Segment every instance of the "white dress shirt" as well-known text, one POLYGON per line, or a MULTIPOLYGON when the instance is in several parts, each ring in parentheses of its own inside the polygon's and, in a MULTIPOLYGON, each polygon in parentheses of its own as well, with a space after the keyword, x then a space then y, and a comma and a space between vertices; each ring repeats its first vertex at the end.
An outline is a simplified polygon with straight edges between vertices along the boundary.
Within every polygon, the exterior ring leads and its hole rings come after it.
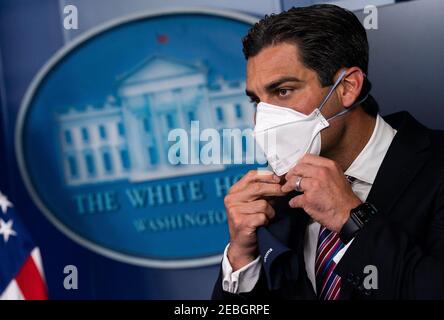
MULTIPOLYGON (((361 152, 346 171, 345 175, 353 177, 356 179, 351 186, 354 193, 359 197, 361 201, 365 202, 373 184, 380 166, 397 131, 384 121, 382 117, 378 115, 376 119, 376 124, 371 137, 361 152)), ((229 243, 225 249, 222 264, 223 281, 222 282, 223 290, 232 293, 250 292, 254 287, 258 280, 260 275, 261 265, 261 256, 258 256, 255 260, 233 273, 227 254, 229 243)), ((316 293, 315 263, 317 244, 319 234, 320 226, 318 222, 313 221, 308 225, 306 229, 304 249, 304 256, 307 275, 312 284, 313 288, 316 293)), ((353 241, 352 240, 338 252, 333 259, 337 265, 353 241)))

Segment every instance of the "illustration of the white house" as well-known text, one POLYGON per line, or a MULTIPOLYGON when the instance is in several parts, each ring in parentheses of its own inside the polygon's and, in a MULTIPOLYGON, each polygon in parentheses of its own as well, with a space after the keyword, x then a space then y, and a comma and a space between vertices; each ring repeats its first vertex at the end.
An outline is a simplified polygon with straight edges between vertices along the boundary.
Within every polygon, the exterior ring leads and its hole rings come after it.
MULTIPOLYGON (((245 81, 226 81, 221 78, 209 83, 207 67, 201 63, 192 64, 156 56, 145 60, 132 70, 118 78, 117 94, 109 97, 103 106, 70 107, 68 111, 57 115, 57 119, 60 135, 65 180, 68 185, 78 185, 125 179, 132 181, 150 180, 223 170, 225 166, 217 164, 172 165, 168 160, 168 150, 171 144, 168 140, 168 133, 175 128, 182 128, 189 131, 191 121, 199 120, 199 129, 214 128, 220 131, 225 128, 250 128, 253 122, 254 108, 245 95, 245 81)), ((197 140, 189 143, 196 143, 200 146, 197 140)))

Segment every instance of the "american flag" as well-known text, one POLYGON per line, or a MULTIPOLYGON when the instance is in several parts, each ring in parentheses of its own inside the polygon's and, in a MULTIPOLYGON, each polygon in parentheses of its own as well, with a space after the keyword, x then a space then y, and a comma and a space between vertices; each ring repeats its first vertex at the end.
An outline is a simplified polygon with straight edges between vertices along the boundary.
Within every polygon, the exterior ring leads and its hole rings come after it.
POLYGON ((0 300, 42 300, 47 299, 47 292, 41 260, 39 249, 33 243, 29 235, 20 221, 13 205, 4 194, 0 192, 0 300))

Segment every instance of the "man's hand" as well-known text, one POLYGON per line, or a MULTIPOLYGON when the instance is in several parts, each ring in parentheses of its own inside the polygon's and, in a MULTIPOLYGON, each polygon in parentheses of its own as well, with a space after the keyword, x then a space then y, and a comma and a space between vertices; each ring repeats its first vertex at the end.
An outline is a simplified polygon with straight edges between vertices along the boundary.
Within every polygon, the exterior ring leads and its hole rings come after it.
POLYGON ((316 221, 330 230, 338 233, 350 216, 350 210, 362 203, 360 199, 354 194, 349 183, 345 177, 343 172, 337 163, 329 159, 309 154, 307 154, 285 176, 286 182, 282 187, 282 191, 287 192, 294 190, 298 179, 301 177, 300 188, 303 193, 293 198, 289 201, 289 205, 294 208, 298 207, 303 209, 316 221))
POLYGON ((224 200, 228 218, 230 238, 230 244, 227 255, 234 272, 255 259, 258 255, 257 250, 256 229, 260 226, 267 224, 269 220, 273 218, 275 214, 274 210, 268 201, 268 197, 279 196, 285 195, 285 192, 281 191, 280 178, 273 174, 262 170, 250 170, 244 177, 231 187, 228 194, 224 200))

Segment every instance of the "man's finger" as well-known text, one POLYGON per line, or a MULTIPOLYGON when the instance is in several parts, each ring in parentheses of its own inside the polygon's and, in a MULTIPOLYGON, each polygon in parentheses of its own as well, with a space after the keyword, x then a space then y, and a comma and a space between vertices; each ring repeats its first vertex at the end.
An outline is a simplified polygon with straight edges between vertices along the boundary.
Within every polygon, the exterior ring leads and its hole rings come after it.
POLYGON ((249 184, 256 182, 275 184, 280 182, 281 178, 276 175, 272 172, 267 170, 251 170, 246 174, 235 184, 230 188, 230 193, 234 193, 248 188, 249 184))
POLYGON ((247 180, 250 182, 254 182, 273 183, 279 183, 282 179, 271 171, 267 170, 255 170, 254 173, 249 176, 247 180))
POLYGON ((273 184, 269 183, 255 182, 257 183, 252 183, 246 186, 245 189, 241 192, 232 193, 231 196, 233 202, 239 202, 252 201, 256 200, 260 198, 274 196, 284 196, 286 193, 281 190, 281 185, 277 183, 273 184))
POLYGON ((285 178, 287 181, 291 179, 291 177, 297 176, 304 177, 316 177, 317 175, 317 171, 320 167, 310 164, 303 163, 299 163, 291 169, 286 175, 285 178))
MULTIPOLYGON (((287 193, 296 189, 296 185, 298 181, 298 179, 302 179, 301 178, 300 176, 290 176, 285 183, 281 188, 282 191, 287 193)), ((301 190, 299 191, 302 191, 302 182, 301 180, 300 187, 301 185, 301 190)))
POLYGON ((247 174, 242 177, 240 181, 241 181, 247 184, 250 183, 254 182, 273 183, 279 183, 282 179, 276 175, 271 171, 267 170, 250 170, 247 174))
POLYGON ((304 192, 310 190, 313 186, 317 186, 315 185, 316 181, 319 185, 319 181, 315 178, 302 177, 298 176, 293 176, 282 186, 281 190, 284 192, 289 192, 295 190, 296 190, 296 186, 299 179, 301 178, 301 180, 299 184, 299 190, 297 191, 304 192))
POLYGON ((257 200, 255 201, 238 204, 233 206, 233 209, 235 209, 237 213, 241 214, 250 215, 260 213, 262 213, 266 215, 268 219, 272 219, 275 215, 275 212, 272 206, 265 200, 257 200))
POLYGON ((262 213, 257 213, 259 214, 255 214, 250 217, 249 218, 247 224, 249 227, 254 228, 260 227, 260 226, 268 224, 269 220, 266 215, 262 213))
POLYGON ((293 208, 304 208, 305 198, 305 197, 304 193, 293 198, 289 201, 289 206, 293 208))

